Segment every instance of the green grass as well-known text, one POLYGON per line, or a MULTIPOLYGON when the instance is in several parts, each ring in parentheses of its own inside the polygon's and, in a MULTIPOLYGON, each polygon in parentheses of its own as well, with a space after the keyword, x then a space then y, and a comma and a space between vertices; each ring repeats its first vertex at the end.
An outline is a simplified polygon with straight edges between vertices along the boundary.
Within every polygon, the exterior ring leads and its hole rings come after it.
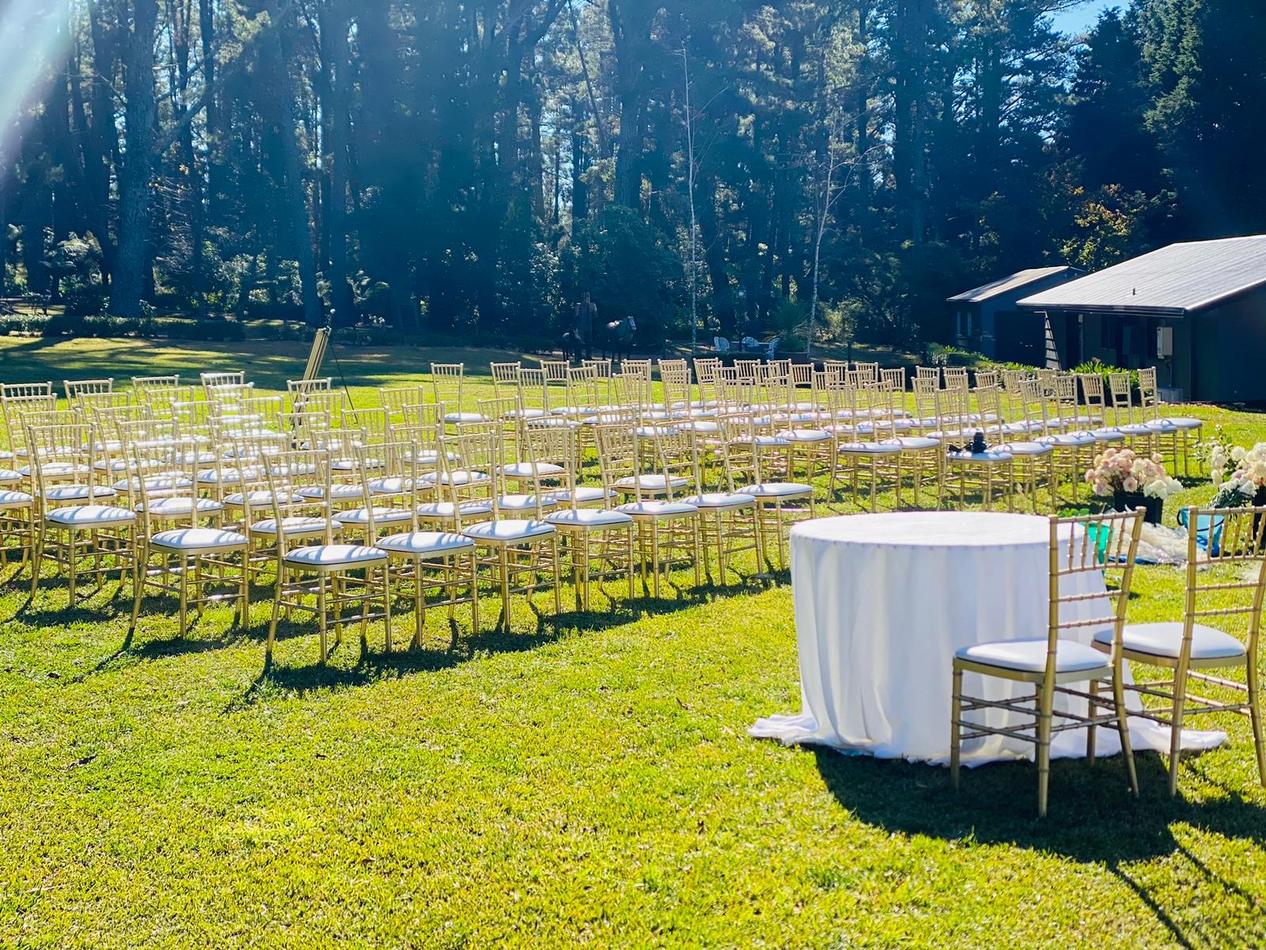
MULTIPOLYGON (((350 635, 321 669, 312 625, 295 623, 279 641, 276 669, 263 676, 264 596, 257 602, 250 631, 233 632, 228 609, 211 611, 182 640, 162 602, 151 602, 135 639, 125 641, 128 602, 111 587, 70 612, 52 582, 33 606, 16 586, 0 588, 0 944, 16 946, 485 946, 490 944, 640 946, 1249 946, 1266 944, 1266 794, 1257 783, 1246 722, 1218 719, 1231 741, 1183 764, 1179 799, 1168 798, 1162 758, 1140 754, 1141 801, 1130 800, 1119 760, 1055 763, 1050 819, 1035 821, 1033 767, 1005 764, 971 771, 955 796, 942 769, 777 746, 745 736, 755 718, 800 708, 790 588, 716 591, 584 616, 517 613, 514 634, 449 634, 434 624, 423 650, 383 656, 380 630, 371 629, 367 649, 350 635)), ((271 345, 249 354, 125 341, 57 342, 0 340, 0 379, 17 380, 239 366, 273 384, 301 371, 304 347, 271 345)), ((378 386, 397 368, 416 375, 432 357, 425 349, 338 355, 352 387, 378 386)), ((1142 569, 1131 619, 1171 618, 1180 609, 1181 575, 1169 568, 1142 569)), ((1245 442, 1266 437, 1263 417, 1199 408, 1245 442)), ((1208 497, 1209 487, 1191 487, 1188 500, 1208 497)))

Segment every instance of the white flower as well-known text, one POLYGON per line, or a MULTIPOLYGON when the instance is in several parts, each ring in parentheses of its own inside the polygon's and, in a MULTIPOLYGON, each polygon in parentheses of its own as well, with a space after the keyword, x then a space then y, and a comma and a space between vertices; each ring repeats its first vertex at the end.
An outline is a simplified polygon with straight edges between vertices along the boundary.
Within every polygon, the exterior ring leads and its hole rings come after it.
MULTIPOLYGON (((1241 462, 1248 453, 1243 447, 1236 446, 1231 449, 1230 457, 1233 462, 1241 462)), ((1213 457, 1216 458, 1220 456, 1225 458, 1225 450, 1220 445, 1214 449, 1213 457)))

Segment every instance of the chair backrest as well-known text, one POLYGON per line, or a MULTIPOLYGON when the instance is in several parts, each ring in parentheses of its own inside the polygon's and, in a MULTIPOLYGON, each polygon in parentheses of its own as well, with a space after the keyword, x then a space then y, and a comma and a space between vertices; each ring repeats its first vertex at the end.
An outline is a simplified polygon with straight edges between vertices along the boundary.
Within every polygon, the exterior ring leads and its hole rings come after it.
POLYGON ((200 372, 200 381, 205 391, 227 386, 246 386, 246 376, 245 371, 228 371, 226 372, 200 372))
POLYGON ((100 379, 64 380, 64 391, 66 399, 70 402, 75 402, 85 395, 101 393, 108 393, 113 391, 113 378, 101 378, 100 379))
POLYGON ((1099 373, 1084 373, 1077 376, 1081 389, 1083 402, 1091 413, 1101 416, 1105 409, 1105 402, 1103 378, 1099 373))
POLYGON ((1189 661, 1193 630, 1198 623, 1223 628, 1228 618, 1242 625, 1244 633, 1251 663, 1255 662, 1266 588, 1266 506, 1228 509, 1190 509, 1184 512, 1188 526, 1188 550, 1182 662, 1189 661))
POLYGON ((334 543, 333 517, 334 509, 332 464, 329 450, 320 447, 308 446, 263 455, 261 459, 268 487, 269 505, 277 525, 277 555, 280 561, 292 545, 317 543, 329 545, 334 543), (281 529, 286 518, 315 515, 325 521, 322 535, 297 537, 281 529))
POLYGON ((1108 378, 1108 388, 1110 405, 1113 410, 1115 421, 1121 421, 1123 415, 1126 422, 1132 421, 1134 408, 1132 383, 1129 373, 1109 373, 1108 378))
POLYGON ((1120 647, 1144 515, 1142 510, 1063 518, 1053 515, 1049 520, 1048 565, 1048 633, 1045 686, 1049 689, 1054 687, 1057 642, 1061 639, 1087 640, 1086 631, 1095 632, 1106 629, 1113 630, 1113 662, 1119 666, 1123 662, 1120 647))
POLYGON ((1160 403, 1157 371, 1155 367, 1138 369, 1139 397, 1139 406, 1144 419, 1155 419, 1160 417, 1160 403))
POLYGON ((966 367, 955 367, 947 366, 943 368, 944 388, 949 389, 954 388, 966 391, 969 387, 969 375, 966 367))
POLYGON ((941 372, 940 367, 931 367, 917 366, 915 380, 923 380, 927 379, 934 380, 937 387, 939 388, 941 380, 941 372))
POLYGON ((907 389, 907 375, 904 367, 897 367, 899 368, 880 369, 880 381, 900 393, 904 393, 907 389))

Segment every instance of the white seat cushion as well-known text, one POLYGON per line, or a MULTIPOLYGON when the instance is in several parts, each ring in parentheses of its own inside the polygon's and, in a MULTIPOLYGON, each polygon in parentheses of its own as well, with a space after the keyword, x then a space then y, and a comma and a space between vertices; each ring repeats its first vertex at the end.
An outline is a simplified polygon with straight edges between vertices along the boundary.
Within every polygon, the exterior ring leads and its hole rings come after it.
POLYGON ((534 477, 548 478, 564 474, 566 470, 561 466, 552 463, 540 462, 536 463, 520 462, 501 467, 501 471, 506 477, 518 479, 530 479, 534 477))
POLYGON ((444 421, 451 424, 458 423, 478 423, 488 421, 481 414, 472 412, 453 412, 445 415, 444 421))
POLYGON ((633 523, 633 518, 624 512, 599 509, 568 509, 563 511, 554 512, 546 516, 546 521, 559 527, 592 530, 628 525, 633 523))
POLYGON ((238 484, 244 480, 262 478, 264 474, 260 468, 250 467, 240 470, 234 467, 226 467, 222 469, 206 469, 196 472, 196 480, 202 484, 238 484))
POLYGON ((552 535, 556 529, 544 521, 511 519, 483 522, 464 529, 464 534, 479 543, 492 544, 515 544, 552 535))
MULTIPOLYGON (((432 502, 419 505, 417 509, 418 517, 422 519, 450 519, 454 517, 456 510, 453 502, 432 502)), ((493 509, 491 502, 479 500, 461 502, 461 513, 463 517, 478 517, 492 513, 493 509)))
MULTIPOLYGON (((283 519, 282 532, 288 537, 315 536, 324 534, 326 523, 324 519, 315 517, 289 516, 283 519)), ((250 533, 275 536, 277 532, 276 519, 266 519, 251 524, 248 529, 250 533)), ((332 529, 336 535, 341 531, 341 525, 334 521, 332 529)))
POLYGON ((1031 441, 1023 441, 1021 442, 1010 442, 1003 446, 1003 450, 1015 456, 1030 457, 1040 457, 1052 454, 1054 447, 1048 444, 1031 441))
POLYGON ((829 441, 831 433, 822 429, 792 429, 782 431, 776 434, 781 438, 793 443, 803 443, 814 444, 829 441))
POLYGON ((103 505, 83 505, 53 509, 46 514, 46 520, 55 524, 73 528, 107 527, 129 524, 135 522, 135 514, 123 508, 103 505))
POLYGON ((902 449, 909 451, 924 451, 939 448, 942 444, 939 440, 928 437, 910 436, 905 437, 901 437, 897 440, 902 449))
POLYGON ((688 484, 688 479, 681 477, 667 477, 661 474, 643 474, 643 475, 624 477, 615 482, 614 486, 618 491, 629 492, 635 491, 640 487, 641 491, 664 492, 669 485, 674 491, 683 488, 688 484))
POLYGON ((636 519, 671 519, 697 515, 699 509, 694 506, 683 502, 655 501, 642 501, 619 506, 617 510, 627 514, 636 519))
POLYGON ((249 543, 247 537, 237 532, 211 528, 188 528, 159 532, 150 539, 151 546, 178 551, 209 551, 232 550, 246 547, 249 543))
MULTIPOLYGON (((255 490, 248 493, 236 492, 225 496, 224 503, 232 507, 244 507, 249 500, 250 507, 266 507, 271 505, 273 500, 273 492, 269 490, 255 490)), ((291 504, 299 500, 298 496, 287 493, 280 496, 283 504, 291 504)))
POLYGON ((1095 445, 1097 439, 1091 432, 1072 432, 1041 437, 1038 441, 1060 448, 1072 447, 1079 448, 1095 445))
POLYGON ((186 491, 194 486, 194 481, 185 476, 169 474, 150 475, 142 479, 134 477, 117 481, 112 487, 116 492, 123 492, 130 489, 139 493, 143 489, 152 496, 173 493, 179 491, 186 491))
POLYGON ((288 564, 314 570, 333 570, 366 566, 385 561, 387 556, 385 552, 374 547, 342 544, 318 545, 298 548, 287 553, 284 560, 288 564))
MULTIPOLYGON (((383 507, 374 507, 372 511, 374 522, 378 524, 396 524, 411 521, 413 516, 409 510, 383 507)), ((339 512, 334 515, 334 520, 338 523, 346 525, 369 525, 370 509, 363 508, 339 512)))
MULTIPOLYGON (((400 476, 388 476, 370 480, 367 484, 371 494, 378 495, 399 495, 411 492, 413 488, 413 479, 400 476)), ((419 488, 424 486, 428 489, 434 486, 434 478, 428 479, 419 476, 418 481, 419 488)))
POLYGON ((1092 429, 1091 434, 1097 443, 1112 443, 1124 441, 1126 434, 1117 428, 1105 428, 1092 429))
MULTIPOLYGON (((575 489, 575 499, 577 504, 589 504, 606 501, 615 497, 615 493, 598 486, 580 486, 575 489)), ((571 501, 571 491, 564 490, 553 494, 555 499, 563 504, 571 501)))
POLYGON ((842 442, 837 447, 839 454, 866 455, 874 455, 878 456, 898 454, 901 450, 901 443, 877 442, 842 442))
MULTIPOLYGON (((159 517, 181 517, 190 515, 195 511, 200 514, 210 514, 223 510, 223 505, 211 499, 183 497, 168 497, 154 501, 148 510, 151 515, 159 517)), ((135 509, 139 512, 146 510, 144 504, 138 504, 135 509)))
POLYGON ((474 548, 475 544, 472 540, 462 535, 449 532, 418 531, 391 535, 379 539, 374 546, 394 556, 404 556, 421 558, 447 555, 474 548))
POLYGON ((682 499, 684 503, 703 509, 739 509, 749 507, 755 504, 756 500, 753 495, 740 493, 714 492, 704 492, 706 493, 693 495, 682 499))
POLYGON ((743 486, 737 490, 739 494, 749 495, 759 499, 791 499, 812 497, 814 489, 810 485, 799 483, 766 482, 759 484, 743 486))
POLYGON ((61 485, 50 488, 44 493, 43 497, 46 502, 65 502, 92 499, 107 499, 115 497, 117 493, 113 489, 105 487, 98 487, 91 489, 85 485, 61 485))
POLYGON ((1193 430, 1200 429, 1203 424, 1202 420, 1188 417, 1166 417, 1161 421, 1175 428, 1181 430, 1193 430))
POLYGON ((17 470, 9 469, 0 469, 0 484, 11 484, 20 483, 24 478, 23 474, 17 470))
POLYGON ((1007 451, 997 448, 991 448, 982 453, 962 452, 948 452, 948 459, 952 462, 967 462, 983 464, 1007 463, 1013 461, 1013 456, 1007 451))
MULTIPOLYGON (((959 659, 1016 671, 1031 673, 1045 670, 1048 639, 1041 638, 1007 641, 997 641, 968 646, 957 651, 956 655, 959 659)), ((1056 673, 1081 672, 1107 672, 1111 669, 1104 654, 1090 646, 1073 641, 1058 640, 1056 651, 1056 673)))
MULTIPOLYGON (((334 500, 345 500, 360 499, 363 495, 363 490, 360 485, 346 484, 333 484, 330 488, 330 497, 334 500)), ((324 498, 324 487, 315 485, 301 487, 296 492, 301 498, 317 500, 324 498)))
POLYGON ((477 484, 484 484, 490 481, 490 476, 483 472, 459 469, 447 472, 441 477, 435 473, 425 476, 423 480, 430 484, 438 484, 458 486, 467 486, 477 484))
POLYGON ((0 509, 30 507, 33 503, 33 496, 27 493, 15 490, 0 490, 0 509))
MULTIPOLYGON (((507 494, 499 497, 497 504, 500 509, 511 512, 534 512, 538 506, 536 496, 523 494, 507 494)), ((551 508, 556 507, 558 503, 555 497, 551 495, 543 495, 540 500, 540 507, 545 508, 551 508)))
MULTIPOLYGON (((1177 659, 1181 653, 1185 625, 1181 622, 1160 622, 1128 625, 1123 629, 1123 646, 1130 651, 1170 659, 1177 659)), ((1195 623, 1193 627, 1191 653, 1192 659, 1203 660, 1221 659, 1234 660, 1246 656, 1246 647, 1240 640, 1215 628, 1195 623)), ((1095 642, 1111 647, 1114 632, 1109 629, 1095 635, 1095 642)))

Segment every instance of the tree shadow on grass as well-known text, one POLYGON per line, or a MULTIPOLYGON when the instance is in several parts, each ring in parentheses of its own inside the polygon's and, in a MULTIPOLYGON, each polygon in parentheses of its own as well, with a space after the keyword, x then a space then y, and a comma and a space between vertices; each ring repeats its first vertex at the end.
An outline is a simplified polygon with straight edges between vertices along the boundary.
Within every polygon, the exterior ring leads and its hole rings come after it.
MULTIPOLYGON (((1178 944, 1191 947, 1193 937, 1183 932, 1173 915, 1131 870, 1131 863, 1183 854, 1210 882, 1256 907, 1258 902, 1248 890, 1210 870, 1174 837, 1173 826, 1181 824, 1218 836, 1260 843, 1266 836, 1266 809, 1245 797, 1242 791, 1219 784, 1220 794, 1203 801, 1169 797, 1167 765, 1158 754, 1147 752, 1136 755, 1141 795, 1137 800, 1130 796, 1121 756, 1103 758, 1093 768, 1081 759, 1053 761, 1048 818, 1036 818, 1037 771, 1031 762, 995 764, 964 770, 959 792, 950 789, 947 769, 898 761, 881 761, 868 756, 851 756, 820 747, 813 750, 821 776, 835 799, 857 819, 894 834, 985 844, 1001 844, 1062 855, 1079 862, 1103 865, 1134 892, 1178 944)), ((1203 775, 1198 759, 1183 764, 1203 775)))

